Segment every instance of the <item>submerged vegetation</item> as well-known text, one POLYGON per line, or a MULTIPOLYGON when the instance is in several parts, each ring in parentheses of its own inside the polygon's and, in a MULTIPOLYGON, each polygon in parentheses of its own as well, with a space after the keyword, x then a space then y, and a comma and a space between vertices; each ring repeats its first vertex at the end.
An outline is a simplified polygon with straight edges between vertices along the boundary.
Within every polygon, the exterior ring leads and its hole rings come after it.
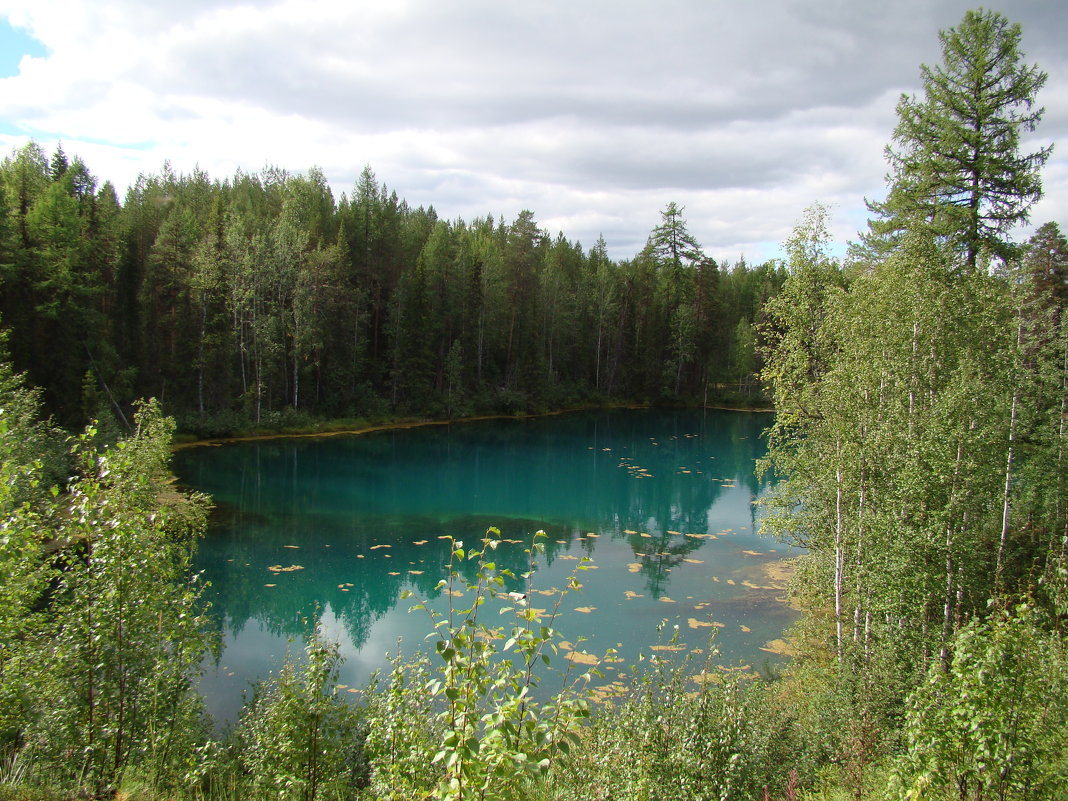
POLYGON ((122 204, 80 164, 26 145, 0 167, 0 277, 11 360, 0 365, 0 798, 375 799, 1068 799, 1068 320, 1068 246, 1055 223, 1044 224, 1024 248, 1006 238, 1039 193, 1038 172, 1049 150, 1019 153, 1019 132, 1034 129, 1042 72, 1021 64, 1019 29, 994 12, 976 11, 942 37, 944 64, 923 70, 925 97, 902 99, 891 158, 893 186, 847 265, 831 258, 823 209, 813 207, 787 243, 788 264, 723 270, 702 255, 672 203, 641 254, 621 264, 540 231, 526 211, 514 223, 438 221, 432 210, 408 208, 365 171, 352 197, 335 204, 320 173, 247 175, 212 184, 204 174, 145 176, 122 204), (452 546, 449 582, 463 583, 465 603, 429 620, 434 654, 398 660, 355 701, 343 701, 335 680, 340 656, 309 619, 306 650, 256 687, 232 731, 216 733, 194 688, 201 659, 213 647, 190 562, 208 502, 173 491, 166 467, 175 421, 204 433, 289 422, 295 415, 458 414, 485 408, 509 411, 608 398, 701 400, 727 382, 747 393, 757 376, 777 408, 764 467, 780 477, 766 520, 770 532, 807 547, 793 582, 804 617, 791 634, 795 660, 774 676, 721 670, 712 648, 700 666, 653 649, 606 693, 585 683, 603 656, 561 650, 554 613, 526 606, 493 558, 497 534, 452 546), (554 698, 532 693, 546 665, 574 676, 554 698), (71 437, 46 419, 69 425, 89 414, 102 420, 71 437))

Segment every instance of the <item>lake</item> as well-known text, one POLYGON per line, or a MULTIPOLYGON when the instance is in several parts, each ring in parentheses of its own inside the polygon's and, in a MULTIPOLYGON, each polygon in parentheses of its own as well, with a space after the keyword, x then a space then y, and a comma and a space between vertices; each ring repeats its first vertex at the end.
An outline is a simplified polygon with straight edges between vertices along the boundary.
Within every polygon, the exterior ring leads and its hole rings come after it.
POLYGON ((338 641, 345 659, 339 680, 344 690, 359 691, 374 671, 388 666, 386 654, 419 650, 430 627, 425 612, 408 612, 413 601, 400 599, 406 588, 441 609, 448 600, 436 586, 447 573, 450 536, 473 545, 493 525, 504 539, 494 556, 497 565, 524 572, 533 532, 547 532, 545 555, 537 560, 529 604, 548 609, 583 556, 591 557, 591 569, 580 572, 581 590, 563 598, 556 624, 576 654, 619 649, 621 661, 603 664, 607 683, 615 680, 649 649, 705 651, 713 631, 721 665, 759 667, 780 658, 771 644, 797 616, 785 603, 781 562, 800 551, 758 535, 756 499, 768 488, 754 477, 754 461, 765 452, 761 431, 772 420, 768 414, 721 411, 640 409, 573 413, 539 418, 490 420, 316 438, 281 438, 184 449, 174 454, 174 468, 184 486, 210 493, 217 505, 195 565, 210 583, 211 615, 224 643, 220 659, 207 664, 201 688, 216 719, 233 720, 251 683, 279 667, 287 651, 302 652, 302 636, 316 620, 327 637, 338 641), (678 644, 666 642, 678 625, 678 644))

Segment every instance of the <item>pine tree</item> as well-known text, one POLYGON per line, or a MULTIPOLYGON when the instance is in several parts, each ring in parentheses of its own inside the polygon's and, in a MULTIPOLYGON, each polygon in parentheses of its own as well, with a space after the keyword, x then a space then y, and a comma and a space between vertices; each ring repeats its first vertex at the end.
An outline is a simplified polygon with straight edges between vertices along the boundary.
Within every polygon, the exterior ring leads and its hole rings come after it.
POLYGON ((873 253, 886 253, 908 228, 921 227, 950 242, 973 269, 981 250, 1005 259, 1015 251, 1007 235, 1016 224, 1026 221, 1029 208, 1041 197, 1040 171, 1052 149, 1048 146, 1031 153, 1020 153, 1020 133, 1034 131, 1044 111, 1035 107, 1035 98, 1048 76, 1035 65, 1025 66, 1019 46, 1021 28, 997 12, 976 9, 967 13, 959 26, 940 33, 944 63, 935 67, 921 66, 924 98, 903 95, 897 107, 899 121, 886 152, 891 169, 889 194, 883 202, 869 202, 869 209, 877 215, 864 242, 873 253))

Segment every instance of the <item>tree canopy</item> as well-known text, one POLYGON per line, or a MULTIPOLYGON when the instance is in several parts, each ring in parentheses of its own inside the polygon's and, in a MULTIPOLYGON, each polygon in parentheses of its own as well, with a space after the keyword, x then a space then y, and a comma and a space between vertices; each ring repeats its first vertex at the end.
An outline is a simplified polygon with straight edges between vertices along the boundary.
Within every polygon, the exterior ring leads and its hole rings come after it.
POLYGON ((968 10, 959 26, 940 33, 942 64, 922 67, 923 97, 903 95, 897 105, 898 123, 886 152, 891 169, 889 193, 884 201, 868 203, 877 218, 871 221, 867 243, 882 253, 910 228, 922 227, 948 242, 963 255, 965 263, 973 269, 981 251, 1003 259, 1014 253, 1008 235, 1016 224, 1026 221, 1030 207, 1041 197, 1040 171, 1051 151, 1051 146, 1021 153, 1021 135, 1033 131, 1044 113, 1035 101, 1048 76, 1035 65, 1026 65, 1020 48, 1021 28, 996 11, 968 10))

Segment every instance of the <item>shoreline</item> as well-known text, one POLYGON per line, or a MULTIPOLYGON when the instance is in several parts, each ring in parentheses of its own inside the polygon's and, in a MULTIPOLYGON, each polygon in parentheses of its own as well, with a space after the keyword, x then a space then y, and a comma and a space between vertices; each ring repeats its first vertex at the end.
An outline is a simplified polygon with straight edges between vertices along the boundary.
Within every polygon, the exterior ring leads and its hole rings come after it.
MULTIPOLYGON (((200 439, 171 443, 172 452, 199 447, 213 447, 232 443, 262 441, 275 439, 320 438, 339 436, 357 436, 375 432, 499 420, 527 420, 590 411, 626 409, 635 410, 658 408, 648 403, 623 403, 598 406, 569 408, 536 413, 478 415, 469 417, 441 419, 422 419, 408 420, 401 418, 391 421, 352 428, 330 429, 291 432, 277 431, 200 439)), ((664 408, 686 408, 710 410, 761 413, 774 413, 774 409, 762 407, 746 407, 709 404, 702 406, 659 407, 664 408)), ((330 421, 324 421, 324 426, 330 425, 330 421)))

